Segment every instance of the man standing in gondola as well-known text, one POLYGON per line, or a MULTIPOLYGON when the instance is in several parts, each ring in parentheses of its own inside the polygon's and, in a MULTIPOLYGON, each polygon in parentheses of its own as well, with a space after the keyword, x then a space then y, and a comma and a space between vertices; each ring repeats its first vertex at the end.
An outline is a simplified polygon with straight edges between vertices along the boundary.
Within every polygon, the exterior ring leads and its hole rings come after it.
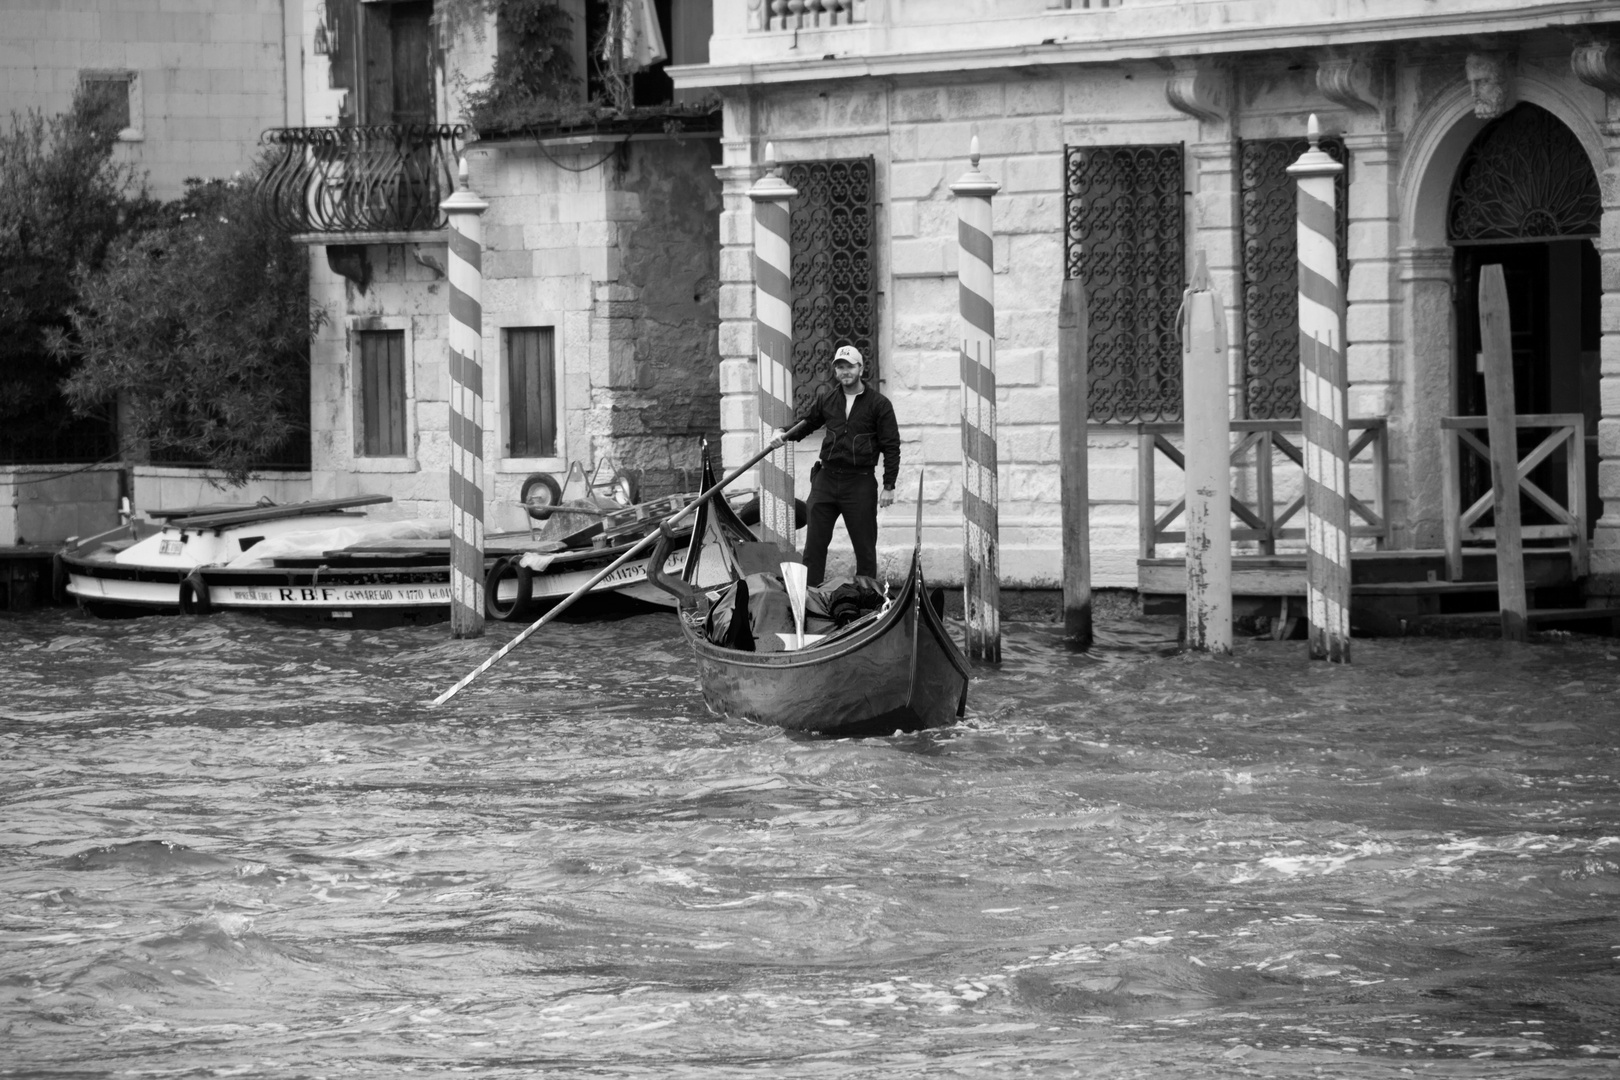
POLYGON ((824 579, 826 558, 834 525, 841 515, 854 550, 857 576, 876 577, 877 510, 892 505, 900 460, 900 436, 892 405, 886 397, 863 381, 863 357, 854 346, 845 344, 836 349, 831 360, 835 383, 822 389, 807 407, 800 410, 792 427, 778 433, 771 445, 777 449, 787 440, 798 441, 821 427, 826 429, 818 462, 812 467, 804 557, 809 586, 819 586, 824 579), (873 472, 881 454, 883 465, 881 493, 873 472))

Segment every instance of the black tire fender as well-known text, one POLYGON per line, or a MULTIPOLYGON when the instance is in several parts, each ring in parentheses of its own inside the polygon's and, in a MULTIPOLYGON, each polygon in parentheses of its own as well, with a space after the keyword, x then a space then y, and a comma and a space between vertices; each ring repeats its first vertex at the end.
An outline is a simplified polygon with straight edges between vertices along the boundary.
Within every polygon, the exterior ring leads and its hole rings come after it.
POLYGON ((182 613, 206 616, 213 614, 211 596, 207 583, 199 569, 194 569, 181 579, 179 586, 179 605, 182 613))
POLYGON ((69 582, 69 572, 61 553, 55 553, 52 557, 51 594, 52 601, 57 605, 66 605, 68 598, 67 586, 69 582))
POLYGON ((497 560, 491 567, 485 579, 485 610, 488 617, 501 621, 510 621, 520 618, 531 607, 532 595, 533 571, 522 564, 520 558, 504 558, 497 560), (516 578, 517 594, 510 604, 503 604, 498 597, 498 589, 501 582, 510 573, 516 578))

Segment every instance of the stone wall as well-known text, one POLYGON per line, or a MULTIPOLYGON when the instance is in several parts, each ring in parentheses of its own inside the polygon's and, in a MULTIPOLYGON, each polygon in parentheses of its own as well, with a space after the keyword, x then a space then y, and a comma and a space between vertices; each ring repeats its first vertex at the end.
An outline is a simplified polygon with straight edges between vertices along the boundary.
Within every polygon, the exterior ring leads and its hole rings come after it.
POLYGON ((116 526, 122 481, 118 464, 96 466, 22 465, 0 466, 0 547, 28 544, 51 544, 75 536, 88 537, 116 526))
POLYGON ((300 17, 295 7, 280 0, 24 0, 6 5, 0 48, 0 115, 34 108, 50 115, 67 111, 84 72, 129 73, 134 79, 130 129, 117 147, 116 156, 146 173, 152 195, 166 200, 180 195, 186 177, 226 177, 251 166, 262 130, 296 122, 302 114, 296 21, 292 22, 291 62, 288 58, 288 20, 300 17))
POLYGON ((632 142, 618 184, 627 199, 619 230, 620 279, 598 303, 617 362, 611 367, 611 391, 595 398, 607 407, 607 447, 620 467, 638 475, 643 495, 650 497, 696 486, 701 469, 699 439, 719 436, 717 309, 720 189, 712 170, 712 141, 632 142))

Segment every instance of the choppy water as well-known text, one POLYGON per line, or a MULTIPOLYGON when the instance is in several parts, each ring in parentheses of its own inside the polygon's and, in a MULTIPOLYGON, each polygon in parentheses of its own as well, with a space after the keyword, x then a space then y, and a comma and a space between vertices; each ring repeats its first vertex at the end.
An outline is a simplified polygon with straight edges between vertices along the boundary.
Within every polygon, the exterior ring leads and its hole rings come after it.
POLYGON ((98 622, 67 611, 0 620, 0 1074, 40 1076, 379 1076, 457 1071, 485 1077, 1496 1076, 1612 1076, 1620 1064, 1620 641, 1578 638, 1519 647, 1478 641, 1361 642, 1351 669, 1306 662, 1303 642, 1242 641, 1232 661, 1175 655, 1162 625, 1106 626, 1097 656, 1068 657, 1050 628, 1010 625, 1004 667, 974 682, 968 722, 944 732, 853 742, 813 741, 707 716, 671 617, 659 613, 549 627, 444 708, 425 705, 514 631, 456 643, 443 627, 367 632, 282 628, 243 617, 98 622))

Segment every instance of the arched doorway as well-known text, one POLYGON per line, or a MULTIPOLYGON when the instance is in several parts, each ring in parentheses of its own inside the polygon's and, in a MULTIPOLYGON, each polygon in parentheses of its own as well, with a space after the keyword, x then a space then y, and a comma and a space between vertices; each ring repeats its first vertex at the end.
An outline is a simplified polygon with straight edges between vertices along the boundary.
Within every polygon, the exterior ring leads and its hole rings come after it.
MULTIPOLYGON (((1457 319, 1457 410, 1464 415, 1485 413, 1484 383, 1479 362, 1478 280, 1482 266, 1502 265, 1511 307, 1516 412, 1586 414, 1588 531, 1595 523, 1599 404, 1600 262, 1595 244, 1602 207, 1599 185, 1589 157, 1574 133, 1548 110, 1524 102, 1480 130, 1458 165, 1448 204, 1447 234, 1454 251, 1457 319)), ((1490 479, 1477 464, 1463 479, 1466 494, 1484 492, 1490 479)), ((1545 484, 1558 488, 1562 481, 1549 473, 1545 484)))

